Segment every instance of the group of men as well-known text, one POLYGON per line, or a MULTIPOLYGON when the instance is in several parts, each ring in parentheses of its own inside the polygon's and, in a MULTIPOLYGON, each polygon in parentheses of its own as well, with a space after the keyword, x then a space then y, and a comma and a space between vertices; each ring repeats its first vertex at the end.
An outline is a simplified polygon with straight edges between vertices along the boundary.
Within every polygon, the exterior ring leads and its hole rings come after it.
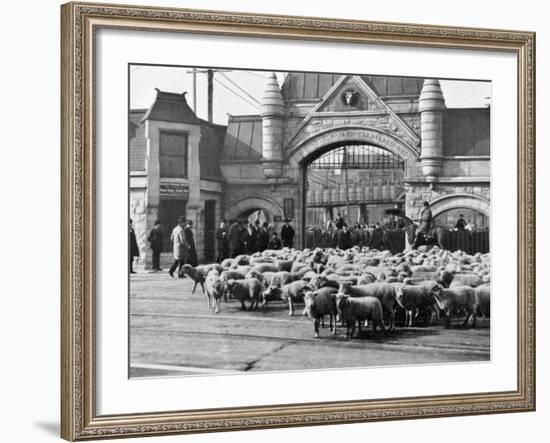
MULTIPOLYGON (((262 252, 267 249, 280 249, 284 247, 292 248, 295 234, 289 219, 285 219, 280 238, 275 230, 265 222, 260 226, 259 220, 254 223, 245 223, 241 220, 232 220, 228 229, 224 221, 222 221, 216 233, 217 253, 217 261, 220 262, 226 258, 233 258, 241 254, 251 254, 257 252, 262 252)), ((170 276, 174 277, 175 271, 180 276, 183 265, 188 264, 195 267, 198 262, 192 227, 193 223, 182 216, 178 221, 178 225, 173 229, 170 237, 173 247, 174 261, 169 271, 170 276)), ((157 272, 162 270, 160 266, 160 256, 163 249, 164 237, 161 227, 161 223, 158 219, 149 234, 148 240, 152 253, 152 272, 157 272)), ((129 273, 135 274, 133 267, 134 258, 140 255, 132 220, 130 218, 129 235, 129 273)))
MULTIPOLYGON (((283 247, 292 248, 295 234, 288 218, 284 220, 279 237, 275 229, 266 222, 262 224, 257 220, 253 223, 244 221, 239 219, 231 220, 228 228, 223 220, 216 232, 217 256, 218 263, 227 258, 233 258, 241 254, 251 254, 269 249, 277 250, 283 247)), ((192 229, 193 223, 182 216, 178 219, 178 224, 171 233, 171 239, 173 246, 174 262, 169 271, 170 276, 174 277, 174 273, 177 269, 179 275, 183 264, 189 264, 195 267, 198 263, 197 256, 192 229)), ((161 271, 160 264, 160 255, 163 249, 164 239, 160 221, 156 220, 149 234, 148 239, 152 252, 152 262, 153 272, 161 271)), ((433 227, 433 216, 428 202, 424 202, 420 217, 420 225, 416 234, 413 247, 417 247, 425 241, 433 227)), ((352 247, 352 237, 347 225, 339 212, 334 222, 335 227, 338 231, 338 240, 337 247, 344 250, 352 247)), ((133 269, 133 258, 139 256, 139 251, 134 230, 130 218, 130 262, 130 273, 135 273, 133 269)), ((455 227, 458 230, 471 230, 471 223, 465 221, 461 213, 455 227)))
MULTIPOLYGON (((173 247, 174 261, 169 271, 170 276, 173 277, 176 269, 179 277, 181 274, 181 270, 184 264, 197 265, 198 261, 192 228, 193 224, 191 220, 186 220, 183 216, 179 218, 177 226, 173 229, 170 237, 173 247)), ((160 264, 160 255, 163 250, 164 236, 161 227, 161 222, 156 220, 152 229, 149 234, 148 239, 152 253, 152 272, 157 272, 162 271, 160 264)), ((133 266, 134 258, 140 255, 132 220, 130 218, 129 237, 130 246, 129 249, 129 273, 134 274, 133 266)))
POLYGON ((285 219, 284 224, 281 229, 280 238, 276 231, 266 221, 262 224, 257 220, 253 223, 237 219, 230 221, 229 228, 226 227, 225 221, 222 221, 216 233, 217 253, 217 261, 220 262, 226 258, 233 258, 241 254, 252 254, 256 252, 262 252, 267 249, 280 249, 284 247, 292 248, 294 239, 295 232, 291 225, 289 219, 285 219))

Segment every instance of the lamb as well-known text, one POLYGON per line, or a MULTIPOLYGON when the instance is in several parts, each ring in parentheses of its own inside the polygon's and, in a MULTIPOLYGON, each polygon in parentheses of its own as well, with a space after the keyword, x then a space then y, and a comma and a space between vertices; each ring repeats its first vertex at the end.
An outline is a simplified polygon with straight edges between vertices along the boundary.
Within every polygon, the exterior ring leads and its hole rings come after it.
POLYGON ((358 336, 361 331, 361 322, 365 320, 372 320, 373 328, 374 333, 378 325, 385 336, 385 328, 383 320, 382 305, 378 298, 369 296, 357 298, 353 298, 348 295, 339 293, 336 296, 337 311, 346 326, 346 338, 352 338, 355 330, 356 322, 358 325, 358 336))
POLYGON ((213 270, 208 273, 205 283, 206 287, 206 292, 208 299, 208 309, 214 309, 215 313, 219 313, 220 309, 220 300, 222 296, 225 292, 225 284, 219 274, 216 270, 213 270))
POLYGON ((304 295, 305 308, 304 310, 309 317, 314 320, 314 326, 315 338, 319 338, 319 324, 323 319, 325 315, 329 315, 329 329, 333 335, 336 333, 336 318, 337 312, 335 295, 337 292, 336 288, 326 287, 316 291, 307 291, 304 295), (334 320, 334 328, 333 325, 333 318, 334 320))
POLYGON ((242 310, 246 310, 245 300, 250 300, 250 305, 249 310, 257 309, 262 288, 261 282, 255 278, 248 278, 250 279, 236 280, 230 280, 227 282, 227 286, 233 297, 240 301, 242 310))
POLYGON ((192 292, 193 295, 198 284, 200 284, 204 295, 205 293, 204 283, 205 279, 205 274, 199 269, 197 269, 190 265, 186 264, 182 266, 180 273, 183 275, 187 275, 195 282, 192 292))

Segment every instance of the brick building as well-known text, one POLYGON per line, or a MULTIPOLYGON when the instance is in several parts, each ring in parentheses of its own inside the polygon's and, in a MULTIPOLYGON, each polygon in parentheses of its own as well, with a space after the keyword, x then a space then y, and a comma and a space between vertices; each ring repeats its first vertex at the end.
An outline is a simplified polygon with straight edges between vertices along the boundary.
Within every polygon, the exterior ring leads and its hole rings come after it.
POLYGON ((228 126, 215 125, 198 118, 188 106, 185 95, 157 91, 157 98, 148 110, 131 110, 130 118, 130 215, 133 219, 142 255, 147 265, 150 259, 145 236, 155 219, 162 219, 167 239, 180 214, 194 221, 199 258, 207 261, 213 258, 215 229, 220 220, 247 216, 258 211, 271 223, 277 224, 285 217, 290 217, 296 227, 296 245, 301 246, 307 224, 324 222, 338 210, 350 221, 374 222, 379 220, 386 207, 401 207, 413 221, 418 218, 423 201, 430 201, 437 224, 451 225, 461 211, 478 225, 488 225, 490 213, 490 108, 447 109, 439 81, 431 79, 306 73, 288 73, 281 87, 274 74, 269 78, 258 115, 229 116, 228 126))

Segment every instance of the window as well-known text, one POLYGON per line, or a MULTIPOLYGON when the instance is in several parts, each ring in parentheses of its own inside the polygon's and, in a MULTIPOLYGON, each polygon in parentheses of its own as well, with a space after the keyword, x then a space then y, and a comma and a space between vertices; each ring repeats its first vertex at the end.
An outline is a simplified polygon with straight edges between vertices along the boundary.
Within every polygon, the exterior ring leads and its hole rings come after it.
POLYGON ((187 135, 184 133, 161 131, 160 136, 159 163, 160 162, 160 177, 181 178, 187 178, 188 174, 187 141, 187 135))

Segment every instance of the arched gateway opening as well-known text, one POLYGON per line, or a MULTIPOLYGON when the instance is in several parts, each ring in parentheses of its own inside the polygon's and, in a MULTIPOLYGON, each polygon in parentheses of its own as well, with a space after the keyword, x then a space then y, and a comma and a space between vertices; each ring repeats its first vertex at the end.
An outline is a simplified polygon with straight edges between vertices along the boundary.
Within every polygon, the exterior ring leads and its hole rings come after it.
POLYGON ((286 153, 290 164, 299 168, 299 187, 295 222, 299 233, 298 244, 305 245, 306 229, 308 223, 317 223, 328 218, 340 209, 364 223, 369 224, 383 220, 384 207, 404 208, 404 198, 403 179, 405 169, 412 167, 419 156, 419 148, 393 134, 372 127, 360 126, 336 126, 312 135, 290 146, 286 153), (339 179, 340 187, 330 191, 330 183, 323 185, 328 171, 337 170, 341 170, 339 179), (311 184, 309 178, 315 176, 321 187, 311 184), (324 212, 318 208, 334 208, 324 212), (330 195, 329 205, 323 205, 330 195), (346 202, 345 188, 348 192, 346 202), (347 177, 348 186, 344 186, 347 177), (333 199, 338 194, 338 200, 333 199))
POLYGON ((338 213, 350 227, 358 223, 362 226, 379 223, 382 225, 387 222, 387 209, 402 209, 405 204, 403 182, 405 160, 385 149, 371 144, 356 142, 354 143, 337 143, 329 146, 304 160, 303 167, 305 190, 303 197, 303 204, 305 208, 304 221, 306 229, 331 227, 338 213))

